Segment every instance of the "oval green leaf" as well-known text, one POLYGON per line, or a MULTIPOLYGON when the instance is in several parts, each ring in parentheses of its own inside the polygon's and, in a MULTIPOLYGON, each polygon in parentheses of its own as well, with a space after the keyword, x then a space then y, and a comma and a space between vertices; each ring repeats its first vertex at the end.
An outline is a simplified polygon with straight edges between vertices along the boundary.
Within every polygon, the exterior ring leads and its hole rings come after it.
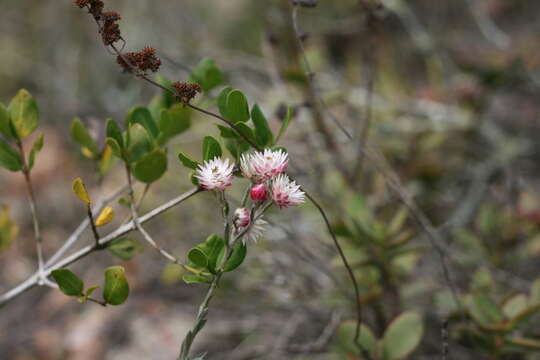
POLYGON ((385 360, 395 360, 402 359, 412 353, 419 344, 422 338, 424 330, 422 319, 417 313, 411 312, 407 312, 400 315, 390 323, 389 327, 386 330, 382 342, 383 355, 385 360))
POLYGON ((114 305, 119 305, 125 302, 129 295, 129 285, 126 279, 125 275, 125 271, 123 267, 119 266, 113 266, 106 269, 104 274, 105 276, 105 282, 103 292, 103 297, 105 301, 109 304, 114 305))
POLYGON ((261 110, 259 106, 255 104, 252 109, 251 114, 251 118, 255 127, 255 135, 257 142, 261 147, 265 147, 269 145, 273 142, 273 134, 268 124, 268 122, 261 110))
POLYGON ((128 126, 135 124, 139 124, 143 126, 148 132, 152 137, 156 138, 159 134, 159 130, 150 112, 146 107, 139 106, 131 109, 128 114, 127 117, 128 126))
POLYGON ((38 124, 39 113, 37 104, 28 91, 22 88, 11 101, 8 107, 8 112, 13 126, 19 138, 23 138, 29 135, 37 128, 38 124))
POLYGON ((227 119, 234 123, 245 122, 249 120, 250 116, 249 112, 249 108, 247 99, 243 93, 239 90, 232 90, 227 96, 226 105, 226 109, 227 119))
POLYGON ((219 142, 212 137, 210 136, 206 136, 203 140, 203 145, 202 149, 203 155, 203 159, 204 161, 208 161, 213 159, 216 157, 221 157, 222 155, 222 150, 220 145, 219 142))
POLYGON ((69 296, 79 296, 83 293, 84 285, 83 281, 76 275, 68 269, 62 268, 63 269, 58 269, 51 272, 51 275, 54 279, 63 293, 69 296))
POLYGON ((161 150, 157 149, 145 155, 138 161, 136 163, 133 170, 133 173, 136 179, 144 183, 149 184, 156 181, 163 176, 167 169, 167 156, 165 152, 161 150))
POLYGON ((79 118, 75 118, 72 122, 70 129, 70 133, 72 137, 77 143, 83 147, 87 148, 94 156, 94 157, 98 156, 100 152, 97 144, 88 131, 82 122, 79 118))

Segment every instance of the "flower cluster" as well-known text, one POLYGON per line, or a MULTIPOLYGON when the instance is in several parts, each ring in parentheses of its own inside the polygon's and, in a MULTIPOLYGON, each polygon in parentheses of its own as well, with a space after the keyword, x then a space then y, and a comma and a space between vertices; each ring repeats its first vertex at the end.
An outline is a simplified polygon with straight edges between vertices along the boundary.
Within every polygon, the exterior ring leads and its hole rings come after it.
MULTIPOLYGON (((240 169, 244 177, 252 180, 253 184, 250 190, 250 197, 254 202, 259 203, 265 202, 270 195, 273 202, 281 208, 298 205, 305 202, 305 194, 297 183, 284 174, 288 164, 288 154, 281 150, 273 150, 267 149, 262 152, 258 152, 242 155, 240 162, 240 169)), ((226 159, 214 158, 213 160, 204 162, 204 164, 199 166, 196 176, 199 180, 202 187, 207 190, 218 190, 222 191, 232 184, 233 170, 234 166, 226 159)))
POLYGON ((183 103, 189 103, 196 95, 202 91, 200 84, 193 83, 179 82, 175 82, 171 85, 174 89, 174 95, 176 99, 183 103))
POLYGON ((131 72, 136 69, 144 73, 148 70, 153 72, 157 72, 161 65, 161 61, 156 55, 156 50, 151 47, 144 47, 141 51, 137 52, 130 52, 117 56, 117 63, 122 66, 125 72, 131 72))

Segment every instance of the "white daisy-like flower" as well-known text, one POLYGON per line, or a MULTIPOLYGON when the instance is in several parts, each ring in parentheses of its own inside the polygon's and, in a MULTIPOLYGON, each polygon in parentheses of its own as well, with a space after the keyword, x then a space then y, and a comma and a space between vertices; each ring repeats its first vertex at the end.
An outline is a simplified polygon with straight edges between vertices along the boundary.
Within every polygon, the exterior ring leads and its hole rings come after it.
POLYGON ((264 152, 257 152, 250 154, 243 154, 241 158, 240 165, 241 171, 244 176, 258 183, 261 183, 269 179, 282 173, 286 170, 288 163, 288 154, 280 149, 274 151, 270 149, 265 149, 264 152))
POLYGON ((296 182, 291 180, 288 176, 284 174, 280 174, 277 178, 273 179, 272 184, 272 198, 275 204, 282 208, 290 206, 295 206, 305 202, 305 193, 300 189, 300 185, 296 184, 296 182))
POLYGON ((242 240, 245 245, 246 239, 255 242, 262 236, 266 229, 267 222, 261 218, 258 218, 254 223, 250 224, 251 220, 250 215, 250 211, 245 208, 239 208, 235 210, 233 222, 235 227, 235 234, 237 235, 248 229, 245 233, 242 238, 242 240))
POLYGON ((216 157, 209 161, 205 161, 203 165, 199 165, 195 177, 199 179, 199 182, 202 187, 207 190, 218 190, 222 191, 232 184, 234 164, 227 159, 223 159, 216 157))

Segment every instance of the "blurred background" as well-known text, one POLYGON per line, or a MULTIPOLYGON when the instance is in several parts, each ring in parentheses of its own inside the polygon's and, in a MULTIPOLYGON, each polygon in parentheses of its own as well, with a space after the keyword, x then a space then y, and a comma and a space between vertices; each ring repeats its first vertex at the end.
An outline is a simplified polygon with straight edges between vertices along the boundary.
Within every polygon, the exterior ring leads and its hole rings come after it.
MULTIPOLYGON (((171 80, 185 80, 203 57, 212 57, 226 76, 225 84, 240 89, 263 108, 273 130, 278 130, 287 104, 295 110, 294 120, 282 142, 292 158, 291 174, 323 203, 360 283, 365 321, 376 338, 382 339, 398 315, 413 312, 422 318, 421 340, 404 358, 439 359, 447 342, 453 359, 540 359, 540 189, 539 185, 540 3, 526 0, 451 0, 319 1, 316 8, 297 8, 297 34, 293 25, 290 0, 166 1, 108 0, 105 8, 121 13, 120 26, 129 52, 148 45, 155 47, 163 63, 160 73, 171 80), (426 219, 436 232, 463 307, 457 307, 440 266, 441 258, 426 235, 426 219), (416 206, 412 216, 403 199, 416 206), (450 318, 447 338, 442 322, 450 318)), ((123 72, 103 46, 91 17, 68 0, 48 2, 2 0, 2 20, 0 24, 0 101, 6 105, 20 88, 27 88, 39 103, 45 145, 33 174, 47 258, 52 255, 85 217, 85 209, 70 191, 74 177, 83 177, 95 199, 108 195, 124 183, 124 173, 118 162, 102 177, 69 135, 72 118, 80 117, 102 145, 105 119, 123 121, 130 107, 148 104, 157 90, 123 72)), ((354 314, 353 291, 322 220, 310 203, 268 215, 272 227, 261 241, 250 245, 247 260, 238 271, 225 277, 210 310, 208 325, 195 343, 195 352, 208 352, 208 359, 361 359, 349 341, 354 314)), ((103 308, 91 303, 81 304, 50 288, 34 288, 0 309, 0 359, 174 359, 182 339, 192 324, 206 286, 183 284, 179 268, 166 264, 163 258, 140 241, 146 249, 128 262, 104 252, 94 254, 69 267, 90 283, 100 283, 104 267, 116 264, 125 266, 133 293, 123 306, 103 308)), ((0 204, 9 206, 11 218, 19 225, 19 234, 8 247, 0 245, 0 293, 9 290, 34 273, 36 265, 32 224, 22 175, 0 170, 0 204)), ((203 193, 148 223, 146 228, 163 247, 180 257, 211 233, 221 231, 220 213, 211 196, 203 193)), ((220 134, 212 119, 194 113, 190 130, 169 142, 169 171, 148 193, 140 211, 144 213, 191 188, 187 172, 176 159, 179 151, 199 155, 202 136, 220 134)), ((118 220, 100 231, 112 231, 130 212, 113 201, 118 220)), ((214 110, 217 90, 194 101, 214 110)), ((78 246, 91 243, 93 235, 87 230, 78 246)), ((233 190, 238 204, 242 194, 233 190)))

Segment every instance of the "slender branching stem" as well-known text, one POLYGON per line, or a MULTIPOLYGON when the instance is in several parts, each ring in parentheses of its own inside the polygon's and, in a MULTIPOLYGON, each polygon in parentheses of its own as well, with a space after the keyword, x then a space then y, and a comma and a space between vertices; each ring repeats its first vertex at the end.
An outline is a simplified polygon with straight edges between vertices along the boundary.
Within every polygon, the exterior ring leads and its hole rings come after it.
POLYGON ((46 281, 42 274, 44 267, 43 249, 42 238, 39 221, 37 213, 37 208, 35 195, 30 173, 30 169, 27 164, 26 159, 24 148, 23 144, 21 140, 17 140, 17 146, 18 146, 23 164, 22 171, 25 180, 31 213, 32 217, 35 241, 36 241, 36 249, 38 261, 38 270, 40 274, 39 284, 43 285, 46 281))

